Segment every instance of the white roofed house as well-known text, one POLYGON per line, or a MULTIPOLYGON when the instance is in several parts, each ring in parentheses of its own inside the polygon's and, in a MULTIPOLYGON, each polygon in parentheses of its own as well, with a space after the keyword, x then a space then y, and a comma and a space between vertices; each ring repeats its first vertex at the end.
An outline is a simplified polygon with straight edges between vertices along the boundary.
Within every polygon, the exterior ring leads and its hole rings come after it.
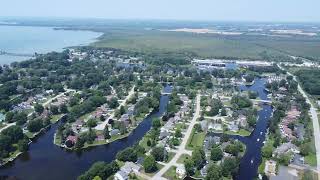
POLYGON ((126 174, 126 173, 122 171, 118 171, 114 176, 114 180, 128 180, 129 178, 128 174, 126 174))
POLYGON ((184 178, 186 174, 186 170, 184 165, 182 164, 180 165, 178 165, 176 169, 176 174, 177 174, 179 178, 184 178))
POLYGON ((114 179, 117 180, 125 180, 129 179, 129 174, 133 172, 136 173, 137 173, 141 170, 141 166, 136 164, 132 162, 126 162, 124 166, 122 166, 118 172, 114 175, 114 179))

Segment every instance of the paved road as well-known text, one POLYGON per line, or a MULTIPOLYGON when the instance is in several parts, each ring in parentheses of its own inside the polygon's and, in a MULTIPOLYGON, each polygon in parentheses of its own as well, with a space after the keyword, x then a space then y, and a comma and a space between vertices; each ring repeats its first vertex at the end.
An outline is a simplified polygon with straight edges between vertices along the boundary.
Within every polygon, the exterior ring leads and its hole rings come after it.
MULTIPOLYGON (((51 98, 42 104, 44 107, 45 107, 55 99, 60 97, 66 93, 73 91, 76 91, 71 89, 66 89, 66 91, 61 93, 60 94, 56 96, 51 98)), ((0 129, 0 133, 4 130, 14 125, 16 125, 16 122, 12 123, 6 124, 6 126, 5 126, 0 129)), ((32 115, 33 112, 32 112, 28 114, 28 117, 32 115)))
MULTIPOLYGON (((127 101, 128 100, 134 95, 135 91, 134 92, 135 87, 134 85, 130 91, 129 91, 128 95, 119 105, 117 109, 121 107, 121 106, 125 106, 127 101)), ((109 120, 114 118, 114 112, 113 112, 110 117, 100 124, 99 124, 94 128, 97 130, 104 130, 105 126, 108 124, 109 120)))
POLYGON ((7 126, 5 126, 0 129, 0 133, 4 130, 14 125, 16 125, 16 122, 8 124, 5 125, 7 126))
POLYGON ((317 110, 313 105, 303 89, 301 87, 299 83, 298 88, 298 89, 302 95, 306 98, 306 102, 310 105, 310 112, 313 123, 313 129, 315 141, 316 152, 317 162, 317 169, 320 174, 320 133, 319 122, 317 114, 317 110))
MULTIPOLYGON (((313 130, 315 141, 316 153, 317 165, 317 169, 319 178, 320 180, 320 133, 319 122, 317 114, 317 109, 314 107, 309 98, 305 92, 302 88, 299 83, 298 84, 298 90, 303 96, 306 100, 306 102, 310 105, 310 109, 309 112, 310 112, 313 123, 313 130)), ((295 76, 289 72, 287 72, 287 74, 293 76, 293 79, 298 82, 298 81, 297 80, 296 76, 295 76)), ((284 70, 282 67, 278 65, 280 69, 284 70)))
POLYGON ((197 120, 200 116, 200 94, 198 94, 196 98, 196 111, 192 120, 191 121, 189 126, 182 141, 182 142, 178 148, 175 155, 171 160, 171 161, 166 164, 159 172, 154 175, 151 179, 156 180, 157 180, 166 179, 162 177, 169 169, 169 168, 177 164, 177 161, 182 154, 188 154, 191 152, 185 149, 189 138, 191 134, 195 124, 197 124, 197 120))
POLYGON ((42 106, 46 107, 46 106, 54 100, 62 96, 66 93, 68 93, 72 91, 76 91, 72 89, 66 89, 66 91, 61 93, 56 96, 51 98, 42 104, 42 106))

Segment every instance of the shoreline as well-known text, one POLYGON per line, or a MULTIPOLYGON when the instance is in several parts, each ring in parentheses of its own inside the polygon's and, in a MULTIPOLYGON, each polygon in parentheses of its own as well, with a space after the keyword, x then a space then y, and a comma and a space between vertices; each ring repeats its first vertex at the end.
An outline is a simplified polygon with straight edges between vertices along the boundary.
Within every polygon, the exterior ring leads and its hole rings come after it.
POLYGON ((139 121, 137 125, 131 128, 130 131, 122 135, 121 134, 116 137, 115 139, 111 140, 110 140, 111 138, 107 140, 104 141, 106 142, 101 141, 97 141, 91 144, 85 144, 82 148, 78 149, 77 149, 73 147, 71 148, 65 146, 67 145, 63 144, 60 144, 56 143, 56 135, 57 133, 55 131, 53 142, 53 144, 64 149, 69 150, 75 152, 73 151, 83 150, 94 147, 105 145, 109 144, 116 141, 124 139, 131 135, 133 131, 135 131, 138 126, 150 115, 155 111, 157 111, 157 109, 152 109, 148 112, 150 113, 145 114, 142 120, 139 121))
MULTIPOLYGON (((29 139, 29 141, 28 145, 29 147, 31 143, 32 144, 34 139, 40 137, 42 133, 49 129, 51 126, 57 123, 66 116, 64 115, 62 115, 58 120, 52 123, 45 127, 44 127, 37 132, 32 135, 32 137, 29 137, 25 134, 29 139)), ((0 163, 0 167, 2 167, 18 158, 21 154, 26 153, 24 152, 20 152, 22 151, 16 152, 18 151, 14 152, 17 154, 12 154, 15 156, 9 156, 6 161, 5 161, 2 163, 0 163)), ((27 150, 26 152, 28 152, 27 150)))
POLYGON ((12 63, 18 62, 22 62, 36 57, 34 56, 32 57, 19 55, 20 53, 23 54, 45 54, 52 52, 61 52, 68 48, 85 46, 89 46, 94 43, 98 42, 105 33, 101 31, 91 30, 92 29, 71 28, 66 27, 46 26, 26 25, 16 24, 12 25, 4 24, 0 24, 0 27, 14 27, 21 28, 25 27, 32 28, 45 28, 49 29, 53 31, 62 31, 79 32, 98 33, 94 37, 89 39, 84 43, 80 42, 74 45, 70 45, 64 46, 61 42, 61 46, 58 48, 48 48, 44 50, 40 50, 40 49, 34 51, 26 52, 15 52, 15 50, 11 50, 1 49, 0 50, 1 51, 7 52, 9 54, 0 54, 0 61, 4 60, 4 63, 0 62, 0 66, 5 65, 9 65, 12 63), (13 55, 16 54, 18 55, 13 55))

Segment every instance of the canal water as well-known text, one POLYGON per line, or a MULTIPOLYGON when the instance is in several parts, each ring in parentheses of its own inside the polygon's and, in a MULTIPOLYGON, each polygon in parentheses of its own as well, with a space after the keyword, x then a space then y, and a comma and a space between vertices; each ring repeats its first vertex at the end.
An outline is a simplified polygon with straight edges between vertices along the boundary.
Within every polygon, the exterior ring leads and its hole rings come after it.
MULTIPOLYGON (((140 140, 151 127, 151 120, 155 117, 160 117, 165 113, 169 99, 167 95, 162 95, 160 101, 159 109, 153 112, 142 121, 138 126, 128 137, 111 143, 106 145, 98 146, 78 152, 67 151, 53 144, 53 140, 54 134, 59 125, 59 124, 52 125, 50 129, 31 144, 28 152, 22 154, 14 161, 0 168, 0 179, 4 179, 7 177, 14 177, 18 179, 25 180, 73 180, 90 168, 90 167, 94 162, 101 161, 110 162, 115 159, 117 152, 133 145, 140 140)), ((172 88, 169 85, 164 88, 164 92, 171 92, 172 88)))
MULTIPOLYGON (((251 134, 251 135, 247 137, 235 136, 231 136, 232 138, 237 139, 246 145, 246 151, 240 163, 239 172, 235 178, 237 180, 254 180, 257 176, 258 168, 262 161, 261 152, 262 147, 263 147, 270 119, 272 115, 273 110, 272 109, 272 105, 264 104, 260 107, 263 109, 258 112, 258 119, 255 130, 251 134)), ((265 79, 256 79, 254 84, 251 86, 241 86, 240 89, 244 91, 248 90, 258 92, 260 99, 264 100, 268 100, 268 94, 265 90, 265 79)))
MULTIPOLYGON (((246 151, 240 162, 239 173, 233 178, 236 180, 254 180, 257 176, 258 168, 262 161, 261 152, 262 147, 263 147, 270 119, 272 115, 273 110, 271 105, 265 104, 260 105, 261 109, 258 112, 258 118, 256 126, 253 132, 249 136, 245 137, 234 135, 229 135, 230 138, 239 140, 246 145, 246 151)), ((265 89, 265 79, 255 79, 254 85, 245 86, 245 85, 238 87, 242 91, 253 91, 257 92, 261 100, 268 100, 268 93, 265 89)), ((222 134, 212 133, 214 135, 220 136, 222 134)))

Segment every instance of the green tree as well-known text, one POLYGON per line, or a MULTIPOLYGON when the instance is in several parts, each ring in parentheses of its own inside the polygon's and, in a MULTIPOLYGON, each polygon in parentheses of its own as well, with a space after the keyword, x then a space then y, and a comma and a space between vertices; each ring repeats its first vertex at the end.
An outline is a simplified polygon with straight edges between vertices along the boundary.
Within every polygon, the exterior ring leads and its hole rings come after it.
POLYGON ((158 169, 156 163, 155 158, 151 155, 152 156, 148 156, 144 159, 143 166, 144 168, 146 173, 150 173, 154 172, 158 169))
POLYGON ((194 165, 197 169, 201 169, 203 166, 205 162, 205 154, 204 150, 200 148, 196 148, 192 153, 192 157, 191 158, 194 163, 194 165))
POLYGON ((55 115, 58 114, 59 114, 59 108, 56 106, 51 106, 50 109, 51 113, 55 115))
POLYGON ((116 158, 121 161, 125 161, 123 162, 127 161, 136 162, 138 157, 137 158, 137 153, 133 148, 129 147, 130 148, 127 148, 117 153, 116 158))
POLYGON ((181 138, 182 137, 182 133, 180 128, 177 128, 175 131, 175 137, 177 138, 181 138))
POLYGON ((223 155, 223 153, 221 149, 219 148, 221 147, 213 147, 211 150, 211 160, 216 161, 218 161, 222 159, 223 155))
POLYGON ((27 125, 27 129, 31 132, 37 132, 39 131, 43 128, 43 124, 41 119, 37 119, 29 121, 27 125))
POLYGON ((14 121, 14 119, 13 118, 15 114, 13 113, 15 112, 10 111, 6 113, 5 121, 9 123, 15 122, 14 121))
POLYGON ((36 113, 37 112, 39 114, 40 114, 44 111, 44 107, 41 105, 37 103, 34 107, 36 113))
POLYGON ((19 140, 18 143, 18 150, 21 152, 26 152, 28 150, 29 146, 29 140, 25 138, 26 139, 19 140))
POLYGON ((104 134, 103 132, 104 136, 105 139, 110 139, 111 137, 109 132, 109 128, 107 124, 106 123, 104 130, 104 134))
POLYGON ((151 153, 152 154, 156 161, 165 161, 167 158, 167 153, 164 147, 156 147, 152 149, 151 153))
POLYGON ((231 158, 225 158, 221 165, 222 169, 222 175, 226 177, 230 176, 231 175, 235 175, 233 174, 237 173, 239 164, 237 159, 233 157, 231 158))
POLYGON ((160 128, 161 126, 161 120, 158 118, 153 118, 152 121, 152 127, 156 129, 160 128))
POLYGON ((300 147, 300 153, 302 156, 306 156, 309 155, 312 150, 309 143, 303 143, 305 144, 301 144, 300 147))
POLYGON ((64 113, 68 113, 68 108, 66 104, 64 104, 60 106, 60 112, 66 114, 64 113))
POLYGON ((205 179, 208 180, 221 180, 222 178, 222 171, 221 167, 215 164, 211 164, 208 168, 207 171, 207 175, 205 179))
POLYGON ((227 114, 226 108, 223 107, 221 110, 221 116, 226 116, 227 114))
POLYGON ((273 151, 273 147, 269 145, 265 146, 262 148, 262 156, 266 158, 271 158, 272 156, 273 151))
POLYGON ((194 163, 192 159, 186 159, 184 162, 185 167, 186 171, 186 174, 190 176, 194 174, 194 168, 195 170, 194 165, 194 163))
POLYGON ((97 123, 95 119, 89 119, 86 124, 88 124, 86 125, 90 128, 92 128, 97 126, 97 123))

